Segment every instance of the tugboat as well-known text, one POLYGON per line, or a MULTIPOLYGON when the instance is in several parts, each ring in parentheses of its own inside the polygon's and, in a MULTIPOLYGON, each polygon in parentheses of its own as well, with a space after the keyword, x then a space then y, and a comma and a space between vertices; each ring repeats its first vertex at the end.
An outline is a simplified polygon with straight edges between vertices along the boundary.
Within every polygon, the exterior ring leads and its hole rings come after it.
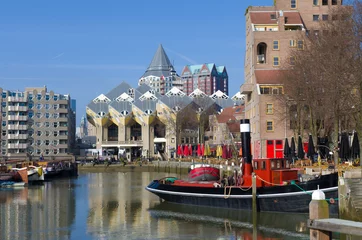
POLYGON ((312 192, 318 189, 324 192, 331 205, 330 210, 332 214, 338 212, 338 173, 334 173, 319 176, 307 181, 300 181, 298 177, 298 169, 291 169, 289 162, 285 159, 252 159, 250 144, 250 123, 249 119, 242 119, 240 125, 243 157, 242 160, 243 164, 239 172, 235 171, 233 175, 222 179, 210 181, 196 181, 182 180, 175 178, 164 178, 152 181, 145 189, 155 194, 166 201, 184 204, 201 205, 215 207, 252 210, 252 182, 255 181, 256 195, 256 206, 258 211, 267 212, 289 212, 308 213, 312 192))

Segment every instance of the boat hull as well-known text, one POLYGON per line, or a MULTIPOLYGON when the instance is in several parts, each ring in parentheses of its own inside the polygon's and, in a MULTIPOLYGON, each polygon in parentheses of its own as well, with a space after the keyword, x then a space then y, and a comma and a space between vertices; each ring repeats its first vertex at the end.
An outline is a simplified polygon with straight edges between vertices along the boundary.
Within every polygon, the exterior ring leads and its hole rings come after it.
MULTIPOLYGON (((263 187, 257 189, 256 205, 258 211, 267 212, 287 212, 308 213, 312 193, 319 187, 325 194, 327 200, 333 198, 335 204, 330 204, 330 214, 338 214, 338 185, 337 183, 338 175, 329 177, 321 177, 321 179, 315 180, 300 184, 292 184, 284 186, 272 187, 263 187)), ((147 190, 155 194, 165 201, 184 204, 198 205, 214 207, 251 210, 252 208, 252 192, 251 188, 228 187, 220 187, 216 183, 214 187, 180 186, 173 184, 168 184, 155 180, 146 187, 147 190)))

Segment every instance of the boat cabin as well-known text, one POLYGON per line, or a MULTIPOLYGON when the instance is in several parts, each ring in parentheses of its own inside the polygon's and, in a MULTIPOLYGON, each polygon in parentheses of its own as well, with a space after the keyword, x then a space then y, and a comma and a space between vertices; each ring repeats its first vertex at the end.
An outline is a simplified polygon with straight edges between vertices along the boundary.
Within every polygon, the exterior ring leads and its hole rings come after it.
POLYGON ((271 184, 286 184, 294 180, 294 181, 298 180, 298 169, 291 169, 289 161, 285 159, 278 158, 278 159, 252 159, 253 168, 253 172, 258 176, 257 181, 257 186, 259 187, 274 186, 271 184))

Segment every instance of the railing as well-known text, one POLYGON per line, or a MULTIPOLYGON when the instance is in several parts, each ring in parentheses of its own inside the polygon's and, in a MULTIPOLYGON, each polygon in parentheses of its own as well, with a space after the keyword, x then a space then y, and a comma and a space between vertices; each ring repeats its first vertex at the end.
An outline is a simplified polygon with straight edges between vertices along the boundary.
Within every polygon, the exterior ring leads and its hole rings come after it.
POLYGON ((261 64, 259 63, 265 63, 265 55, 263 54, 259 55, 257 55, 257 63, 261 64))
POLYGON ((27 111, 28 109, 28 107, 24 106, 8 106, 8 111, 27 111))
POLYGON ((8 137, 8 139, 26 139, 28 138, 28 134, 9 134, 8 137))
POLYGON ((27 144, 25 143, 14 143, 16 144, 12 143, 14 144, 8 144, 8 149, 25 149, 27 148, 27 144))
POLYGON ((12 115, 14 116, 8 116, 8 120, 12 120, 23 121, 27 121, 28 117, 26 116, 16 116, 12 115))
POLYGON ((141 146, 143 145, 143 141, 141 140, 133 140, 129 141, 102 141, 102 145, 128 145, 141 146))
POLYGON ((23 97, 13 97, 9 96, 8 98, 8 102, 27 102, 27 98, 23 97))
POLYGON ((8 126, 8 130, 27 130, 27 125, 10 124, 8 126))

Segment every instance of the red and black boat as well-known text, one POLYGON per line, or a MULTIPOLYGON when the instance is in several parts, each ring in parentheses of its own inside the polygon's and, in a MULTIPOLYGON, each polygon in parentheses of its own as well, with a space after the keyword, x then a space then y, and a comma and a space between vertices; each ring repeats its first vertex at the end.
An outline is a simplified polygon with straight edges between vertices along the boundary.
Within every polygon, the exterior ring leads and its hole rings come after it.
POLYGON ((248 119, 241 120, 240 128, 242 140, 242 147, 244 167, 241 167, 240 171, 234 171, 234 175, 228 178, 215 181, 197 181, 181 180, 174 178, 165 178, 152 181, 145 189, 155 194, 166 201, 184 204, 202 205, 206 206, 239 209, 252 209, 252 178, 255 177, 257 190, 256 199, 257 208, 259 211, 272 212, 293 212, 308 213, 309 209, 309 205, 313 191, 318 189, 325 193, 326 199, 330 199, 330 206, 331 213, 338 213, 338 173, 316 176, 312 179, 307 181, 300 181, 298 175, 298 169, 292 169, 286 159, 252 159, 250 145, 250 123, 248 119))

